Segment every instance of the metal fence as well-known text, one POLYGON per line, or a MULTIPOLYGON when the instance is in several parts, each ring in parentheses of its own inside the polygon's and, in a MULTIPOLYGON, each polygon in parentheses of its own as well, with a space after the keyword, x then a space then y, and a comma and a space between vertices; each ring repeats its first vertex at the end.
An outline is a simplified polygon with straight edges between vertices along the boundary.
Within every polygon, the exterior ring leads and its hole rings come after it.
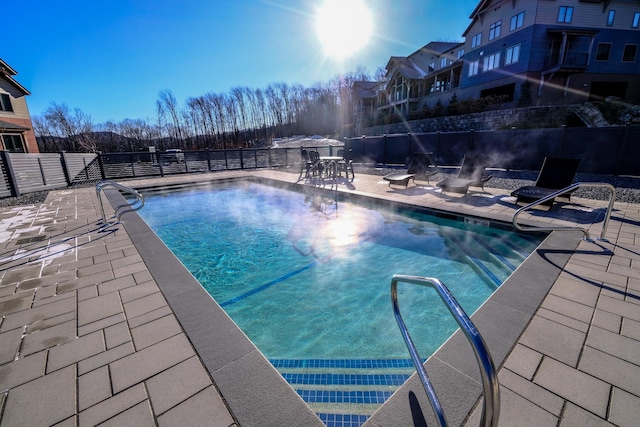
MULTIPOLYGON (((640 176, 640 126, 589 128, 515 129, 491 131, 412 133, 353 138, 345 138, 344 147, 353 163, 372 166, 405 165, 412 152, 430 152, 437 166, 459 166, 466 152, 472 151, 486 154, 489 159, 488 167, 518 170, 539 170, 545 157, 577 157, 581 159, 578 172, 587 173, 640 176)), ((0 184, 0 198, 19 195, 23 193, 59 188, 107 179, 125 179, 216 171, 288 167, 301 168, 301 147, 280 148, 186 151, 178 155, 167 152, 144 152, 99 154, 87 153, 52 153, 32 154, 0 152, 0 164, 3 180, 0 184)), ((333 155, 342 145, 329 146, 305 146, 306 150, 316 150, 322 155, 333 155)))
MULTIPOLYGON (((301 147, 292 148, 185 151, 178 156, 174 153, 164 152, 144 152, 99 154, 89 153, 49 153, 33 154, 0 152, 0 165, 3 179, 0 183, 0 198, 20 195, 26 193, 65 187, 107 179, 126 179, 190 173, 198 173, 214 171, 290 167, 301 168, 301 147)), ((305 148, 317 151, 324 155, 332 155, 338 146, 315 146, 305 148)))
POLYGON ((471 151, 485 154, 489 159, 489 167, 518 170, 539 170, 545 157, 561 157, 580 158, 580 166, 578 172, 587 173, 640 176, 640 126, 629 125, 616 127, 598 128, 577 128, 519 129, 483 131, 412 133, 353 138, 345 139, 345 145, 351 154, 354 163, 384 164, 405 164, 412 152, 431 152, 436 165, 447 166, 461 165, 464 154, 471 151))

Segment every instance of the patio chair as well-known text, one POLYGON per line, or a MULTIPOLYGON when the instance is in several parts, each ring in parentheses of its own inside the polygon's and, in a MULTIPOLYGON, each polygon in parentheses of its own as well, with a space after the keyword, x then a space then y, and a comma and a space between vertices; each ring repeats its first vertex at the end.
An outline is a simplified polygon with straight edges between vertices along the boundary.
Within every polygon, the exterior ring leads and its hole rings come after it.
POLYGON ((311 172, 311 175, 316 175, 321 176, 324 169, 324 164, 320 158, 319 152, 315 151, 309 151, 308 153, 310 165, 308 172, 307 170, 307 175, 311 172))
POLYGON ((433 163, 429 154, 425 153, 414 153, 411 157, 408 168, 406 173, 394 173, 384 176, 383 179, 389 182, 389 186, 394 185, 403 185, 406 189, 408 186, 409 180, 413 180, 415 185, 415 180, 418 179, 426 180, 430 186, 429 178, 437 173, 437 171, 428 171, 429 165, 433 163))
POLYGON ((446 178, 435 185, 441 188, 443 192, 450 192, 462 194, 467 194, 469 186, 481 187, 484 192, 484 184, 492 178, 491 174, 487 176, 484 175, 487 162, 486 156, 480 154, 468 153, 464 156, 460 169, 456 178, 446 178))
MULTIPOLYGON (((545 157, 543 164, 534 186, 524 186, 512 191, 511 196, 517 197, 516 204, 527 204, 533 202, 549 195, 572 184, 575 178, 580 159, 574 158, 565 158, 545 157)), ((541 204, 549 207, 553 206, 554 198, 541 204)), ((570 193, 566 193, 561 196, 570 201, 570 193)))
POLYGON ((349 172, 350 170, 353 180, 355 177, 353 166, 353 161, 349 157, 345 155, 345 150, 340 148, 337 152, 338 156, 344 158, 338 162, 338 173, 341 174, 343 170, 347 179, 349 179, 349 172))
POLYGON ((314 175, 319 175, 322 169, 322 163, 319 157, 319 153, 315 151, 308 151, 301 148, 301 166, 300 177, 304 171, 305 173, 305 177, 308 178, 314 175))

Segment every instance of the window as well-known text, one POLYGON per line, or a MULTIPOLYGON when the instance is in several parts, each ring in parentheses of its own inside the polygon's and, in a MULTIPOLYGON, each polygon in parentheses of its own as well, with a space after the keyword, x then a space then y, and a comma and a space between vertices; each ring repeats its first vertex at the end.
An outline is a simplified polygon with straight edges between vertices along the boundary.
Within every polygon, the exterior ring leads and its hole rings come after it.
POLYGON ((500 36, 501 30, 501 21, 498 21, 490 25, 489 36, 489 40, 492 40, 500 36))
POLYGON ((622 59, 623 62, 634 62, 636 57, 637 49, 638 45, 632 44, 626 44, 624 47, 622 59))
POLYGON ((496 53, 488 56, 484 58, 483 67, 483 72, 485 72, 499 67, 500 57, 500 52, 496 53))
POLYGON ((519 59, 520 44, 517 45, 513 46, 512 46, 506 49, 505 54, 505 65, 516 63, 520 60, 519 59))
POLYGON ((22 136, 18 134, 6 134, 2 135, 1 134, 4 145, 5 150, 11 152, 19 152, 23 153, 25 152, 23 143, 22 136))
POLYGON ((13 108, 11 102, 10 96, 7 94, 2 93, 0 97, 0 111, 4 111, 13 112, 13 108))
POLYGON ((482 40, 482 33, 478 33, 472 37, 472 41, 471 46, 472 48, 476 47, 480 45, 482 40))
POLYGON ((433 62, 429 64, 429 70, 427 71, 431 72, 435 71, 435 62, 433 62))
POLYGON ((559 22, 567 23, 571 23, 572 21, 573 7, 571 7, 561 6, 559 9, 557 22, 558 21, 559 22))
POLYGON ((479 64, 479 60, 474 61, 470 62, 469 67, 469 76, 473 76, 478 74, 479 64))
POLYGON ((524 16, 525 12, 523 11, 511 17, 510 24, 510 31, 514 31, 514 30, 523 26, 524 20, 524 16))
POLYGON ((457 55, 457 59, 460 59, 464 54, 464 49, 460 49, 459 51, 458 49, 457 55))
POLYGON ((448 58, 444 57, 442 58, 441 59, 441 68, 443 68, 447 66, 447 59, 448 58))
POLYGON ((632 23, 632 28, 638 28, 640 23, 640 12, 635 12, 634 15, 632 23))
POLYGON ((596 61, 608 61, 611 49, 611 43, 599 43, 597 47, 596 57, 596 61))
POLYGON ((615 17, 615 10, 610 10, 608 14, 607 21, 607 26, 613 26, 615 17))

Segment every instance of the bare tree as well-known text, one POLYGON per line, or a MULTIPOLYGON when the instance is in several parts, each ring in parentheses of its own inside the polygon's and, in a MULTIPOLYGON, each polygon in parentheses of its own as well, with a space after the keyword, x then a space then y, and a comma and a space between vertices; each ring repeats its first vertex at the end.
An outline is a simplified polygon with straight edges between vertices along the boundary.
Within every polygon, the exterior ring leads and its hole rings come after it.
POLYGON ((181 116, 179 110, 177 101, 171 90, 167 89, 160 91, 159 98, 156 103, 157 110, 159 121, 166 127, 167 133, 170 138, 174 143, 179 144, 183 138, 183 130, 181 122, 181 116))
POLYGON ((73 115, 66 104, 59 104, 53 103, 45 110, 44 117, 46 125, 41 126, 48 131, 52 136, 65 139, 66 145, 59 140, 60 149, 65 149, 76 152, 81 150, 85 150, 93 152, 97 151, 97 142, 93 131, 94 127, 91 117, 78 109, 75 109, 73 115))

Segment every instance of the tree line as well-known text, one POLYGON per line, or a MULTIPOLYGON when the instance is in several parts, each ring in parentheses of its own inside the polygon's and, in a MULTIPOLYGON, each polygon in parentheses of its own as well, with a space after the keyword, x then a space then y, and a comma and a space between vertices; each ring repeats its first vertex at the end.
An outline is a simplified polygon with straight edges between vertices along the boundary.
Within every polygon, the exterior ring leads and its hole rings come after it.
POLYGON ((153 119, 125 119, 120 122, 93 123, 90 115, 78 109, 72 109, 65 104, 52 103, 41 115, 31 117, 40 152, 55 152, 63 150, 71 152, 121 152, 147 150, 150 145, 159 150, 174 148, 189 150, 268 146, 273 138, 299 134, 310 135, 318 134, 335 136, 348 134, 352 119, 352 82, 373 79, 380 81, 384 78, 385 69, 379 68, 372 77, 363 66, 355 71, 335 77, 330 81, 307 87, 298 84, 276 83, 259 90, 240 86, 231 89, 229 93, 217 93, 209 92, 199 96, 190 97, 181 105, 170 89, 160 91, 155 105, 156 115, 153 119))

